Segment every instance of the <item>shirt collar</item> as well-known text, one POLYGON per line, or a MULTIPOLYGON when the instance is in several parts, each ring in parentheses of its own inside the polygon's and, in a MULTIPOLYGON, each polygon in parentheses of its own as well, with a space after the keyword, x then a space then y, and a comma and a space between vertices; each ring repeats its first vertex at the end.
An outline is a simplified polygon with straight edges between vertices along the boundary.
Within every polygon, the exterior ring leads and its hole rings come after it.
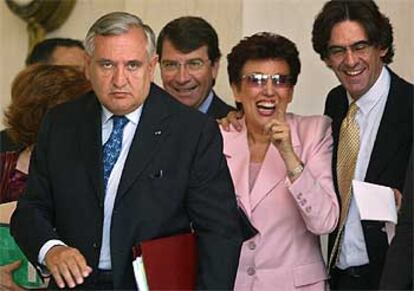
MULTIPOLYGON (((138 108, 131 112, 125 115, 129 122, 134 123, 132 124, 137 125, 140 119, 142 113, 143 105, 142 105, 138 107, 138 108)), ((100 105, 102 106, 102 125, 104 125, 110 121, 110 119, 114 114, 107 109, 104 105, 100 105)))
POLYGON ((198 108, 198 110, 204 113, 208 113, 207 112, 212 102, 214 95, 212 90, 211 90, 208 95, 202 103, 198 108))
MULTIPOLYGON (((391 77, 388 71, 384 65, 379 77, 371 88, 363 95, 359 98, 356 102, 361 113, 365 115, 369 113, 382 98, 387 98, 390 87, 391 77)), ((349 103, 353 102, 353 100, 347 91, 347 95, 349 103)))

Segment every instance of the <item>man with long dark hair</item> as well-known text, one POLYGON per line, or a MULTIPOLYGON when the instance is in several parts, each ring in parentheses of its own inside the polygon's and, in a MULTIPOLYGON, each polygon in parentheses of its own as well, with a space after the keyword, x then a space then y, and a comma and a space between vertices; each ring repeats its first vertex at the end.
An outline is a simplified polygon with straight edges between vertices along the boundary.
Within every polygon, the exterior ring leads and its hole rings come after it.
POLYGON ((343 290, 378 289, 388 244, 383 221, 361 221, 352 192, 351 183, 353 179, 386 186, 393 188, 396 197, 396 201, 400 200, 407 164, 412 147, 413 95, 413 86, 395 74, 387 65, 391 63, 394 52, 392 27, 388 18, 380 12, 378 6, 371 0, 352 1, 348 0, 333 0, 326 3, 314 22, 312 34, 313 48, 329 68, 334 72, 341 84, 329 92, 325 106, 325 114, 331 117, 334 141, 333 162, 334 179, 336 190, 341 202, 341 219, 336 231, 329 238, 329 263, 331 278, 331 290, 343 290))

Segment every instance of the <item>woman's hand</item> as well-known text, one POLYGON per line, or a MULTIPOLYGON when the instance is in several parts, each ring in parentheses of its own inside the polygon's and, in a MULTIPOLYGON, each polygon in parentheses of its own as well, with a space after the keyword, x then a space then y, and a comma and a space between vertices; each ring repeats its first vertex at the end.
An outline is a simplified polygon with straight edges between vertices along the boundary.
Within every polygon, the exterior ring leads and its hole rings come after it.
POLYGON ((24 290, 24 289, 20 287, 15 283, 14 283, 12 275, 13 271, 17 270, 20 266, 21 265, 21 261, 16 261, 14 262, 6 265, 0 266, 0 290, 15 291, 20 291, 24 290))
POLYGON ((272 142, 278 150, 281 156, 285 163, 288 172, 288 176, 291 182, 295 181, 300 175, 303 168, 303 164, 300 159, 296 154, 293 149, 289 125, 286 120, 286 115, 287 103, 281 101, 278 105, 276 114, 275 118, 271 120, 268 124, 266 124, 264 129, 265 133, 269 135, 272 142))
POLYGON ((284 157, 292 153, 293 153, 293 148, 291 140, 290 129, 289 125, 286 121, 286 115, 287 103, 283 102, 280 102, 277 107, 276 117, 270 121, 270 122, 266 124, 264 129, 265 133, 269 135, 272 143, 276 146, 283 158, 284 157))

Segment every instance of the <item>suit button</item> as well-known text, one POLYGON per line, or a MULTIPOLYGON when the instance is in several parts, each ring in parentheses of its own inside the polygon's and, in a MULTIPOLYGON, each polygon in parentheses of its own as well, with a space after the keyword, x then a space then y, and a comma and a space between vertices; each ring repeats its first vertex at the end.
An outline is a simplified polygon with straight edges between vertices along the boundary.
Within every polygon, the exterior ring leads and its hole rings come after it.
POLYGON ((312 208, 311 206, 307 206, 305 209, 306 212, 309 213, 311 212, 312 208))
POLYGON ((248 248, 251 250, 255 250, 256 249, 256 245, 254 241, 250 241, 248 244, 248 248))
POLYGON ((98 244, 96 243, 97 242, 93 243, 93 248, 97 249, 98 248, 98 244))
POLYGON ((247 273, 249 276, 253 276, 256 272, 254 268, 255 267, 250 267, 247 269, 247 273))

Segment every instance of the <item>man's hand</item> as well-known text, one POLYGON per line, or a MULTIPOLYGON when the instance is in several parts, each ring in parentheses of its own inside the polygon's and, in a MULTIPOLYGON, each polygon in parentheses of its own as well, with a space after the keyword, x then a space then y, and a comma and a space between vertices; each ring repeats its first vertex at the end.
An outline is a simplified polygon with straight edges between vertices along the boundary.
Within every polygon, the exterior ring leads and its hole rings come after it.
POLYGON ((401 193, 398 189, 395 189, 393 188, 395 200, 397 211, 398 213, 401 207, 402 201, 402 199, 403 197, 401 193))
POLYGON ((23 291, 24 289, 20 287, 16 284, 14 282, 12 276, 13 271, 17 270, 20 266, 21 265, 21 261, 16 261, 14 262, 6 265, 0 266, 0 290, 15 291, 23 291))
POLYGON ((45 258, 45 262, 48 269, 51 273, 56 283, 60 288, 65 288, 67 285, 69 288, 73 288, 77 285, 84 283, 84 278, 88 277, 92 271, 92 267, 88 266, 86 261, 83 255, 77 249, 66 246, 59 245, 51 248, 47 253, 45 258))
POLYGON ((217 119, 217 121, 222 127, 224 131, 230 131, 230 127, 231 125, 239 132, 241 131, 242 127, 242 125, 239 120, 240 119, 243 117, 243 112, 241 111, 230 111, 227 115, 227 116, 220 119, 217 119))

